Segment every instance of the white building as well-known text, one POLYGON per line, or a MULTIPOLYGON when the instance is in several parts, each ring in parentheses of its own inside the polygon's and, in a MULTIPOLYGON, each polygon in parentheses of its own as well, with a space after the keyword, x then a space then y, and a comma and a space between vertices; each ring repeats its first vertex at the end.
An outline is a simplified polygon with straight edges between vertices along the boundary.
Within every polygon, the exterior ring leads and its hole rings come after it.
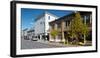
POLYGON ((27 36, 27 34, 28 28, 27 28, 23 30, 22 29, 21 35, 23 36, 27 36))
POLYGON ((45 38, 46 40, 47 38, 45 36, 47 36, 49 32, 49 22, 53 21, 57 19, 58 19, 58 17, 48 12, 44 12, 43 14, 38 17, 35 21, 35 26, 34 31, 35 29, 35 36, 39 37, 39 39, 43 39, 44 36, 45 38))

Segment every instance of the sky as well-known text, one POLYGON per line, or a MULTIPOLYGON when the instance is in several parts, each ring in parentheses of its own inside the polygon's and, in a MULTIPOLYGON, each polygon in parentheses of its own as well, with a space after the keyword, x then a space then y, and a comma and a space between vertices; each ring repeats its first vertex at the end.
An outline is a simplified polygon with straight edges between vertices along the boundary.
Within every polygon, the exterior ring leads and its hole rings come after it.
POLYGON ((56 10, 42 9, 37 9, 25 8, 21 8, 21 28, 22 30, 28 28, 30 28, 34 27, 35 20, 38 16, 42 14, 46 11, 59 17, 63 17, 64 16, 72 13, 74 11, 64 10, 56 10))

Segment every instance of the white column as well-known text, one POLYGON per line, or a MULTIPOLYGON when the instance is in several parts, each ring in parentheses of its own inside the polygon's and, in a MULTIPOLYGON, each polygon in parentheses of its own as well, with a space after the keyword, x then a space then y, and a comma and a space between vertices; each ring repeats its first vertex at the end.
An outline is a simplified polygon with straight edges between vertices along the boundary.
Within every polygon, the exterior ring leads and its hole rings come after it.
POLYGON ((67 20, 67 28, 69 24, 69 23, 67 20))
POLYGON ((66 28, 66 22, 64 20, 64 31, 66 28))
POLYGON ((90 15, 90 23, 92 23, 92 15, 90 15))
POLYGON ((40 35, 40 40, 42 40, 42 35, 40 35))
POLYGON ((86 25, 86 16, 84 16, 84 22, 86 25))
POLYGON ((57 24, 55 22, 55 27, 54 27, 56 31, 57 29, 57 24))
MULTIPOLYGON (((57 30, 57 24, 55 22, 54 29, 57 30)), ((57 35, 55 39, 57 42, 58 37, 57 39, 57 35)))

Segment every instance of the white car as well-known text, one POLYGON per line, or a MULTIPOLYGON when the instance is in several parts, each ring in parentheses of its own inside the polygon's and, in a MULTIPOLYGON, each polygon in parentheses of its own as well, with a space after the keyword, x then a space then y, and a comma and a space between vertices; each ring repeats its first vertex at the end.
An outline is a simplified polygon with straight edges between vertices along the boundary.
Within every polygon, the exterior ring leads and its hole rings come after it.
POLYGON ((39 37, 36 36, 32 37, 31 41, 32 40, 33 41, 37 41, 39 39, 37 38, 39 37))

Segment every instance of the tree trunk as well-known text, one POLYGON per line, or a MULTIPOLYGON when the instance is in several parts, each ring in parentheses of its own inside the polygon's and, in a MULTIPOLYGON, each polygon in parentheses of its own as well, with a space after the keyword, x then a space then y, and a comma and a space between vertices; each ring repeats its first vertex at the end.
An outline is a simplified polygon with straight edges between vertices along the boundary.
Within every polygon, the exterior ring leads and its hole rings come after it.
POLYGON ((68 37, 67 39, 67 46, 68 44, 68 37))
POLYGON ((79 39, 80 38, 76 37, 76 45, 80 44, 79 43, 79 39))
POLYGON ((65 45, 65 39, 63 37, 62 41, 65 45))
POLYGON ((84 46, 86 43, 86 35, 84 33, 84 46))
POLYGON ((54 41, 56 42, 56 37, 54 37, 54 41))

